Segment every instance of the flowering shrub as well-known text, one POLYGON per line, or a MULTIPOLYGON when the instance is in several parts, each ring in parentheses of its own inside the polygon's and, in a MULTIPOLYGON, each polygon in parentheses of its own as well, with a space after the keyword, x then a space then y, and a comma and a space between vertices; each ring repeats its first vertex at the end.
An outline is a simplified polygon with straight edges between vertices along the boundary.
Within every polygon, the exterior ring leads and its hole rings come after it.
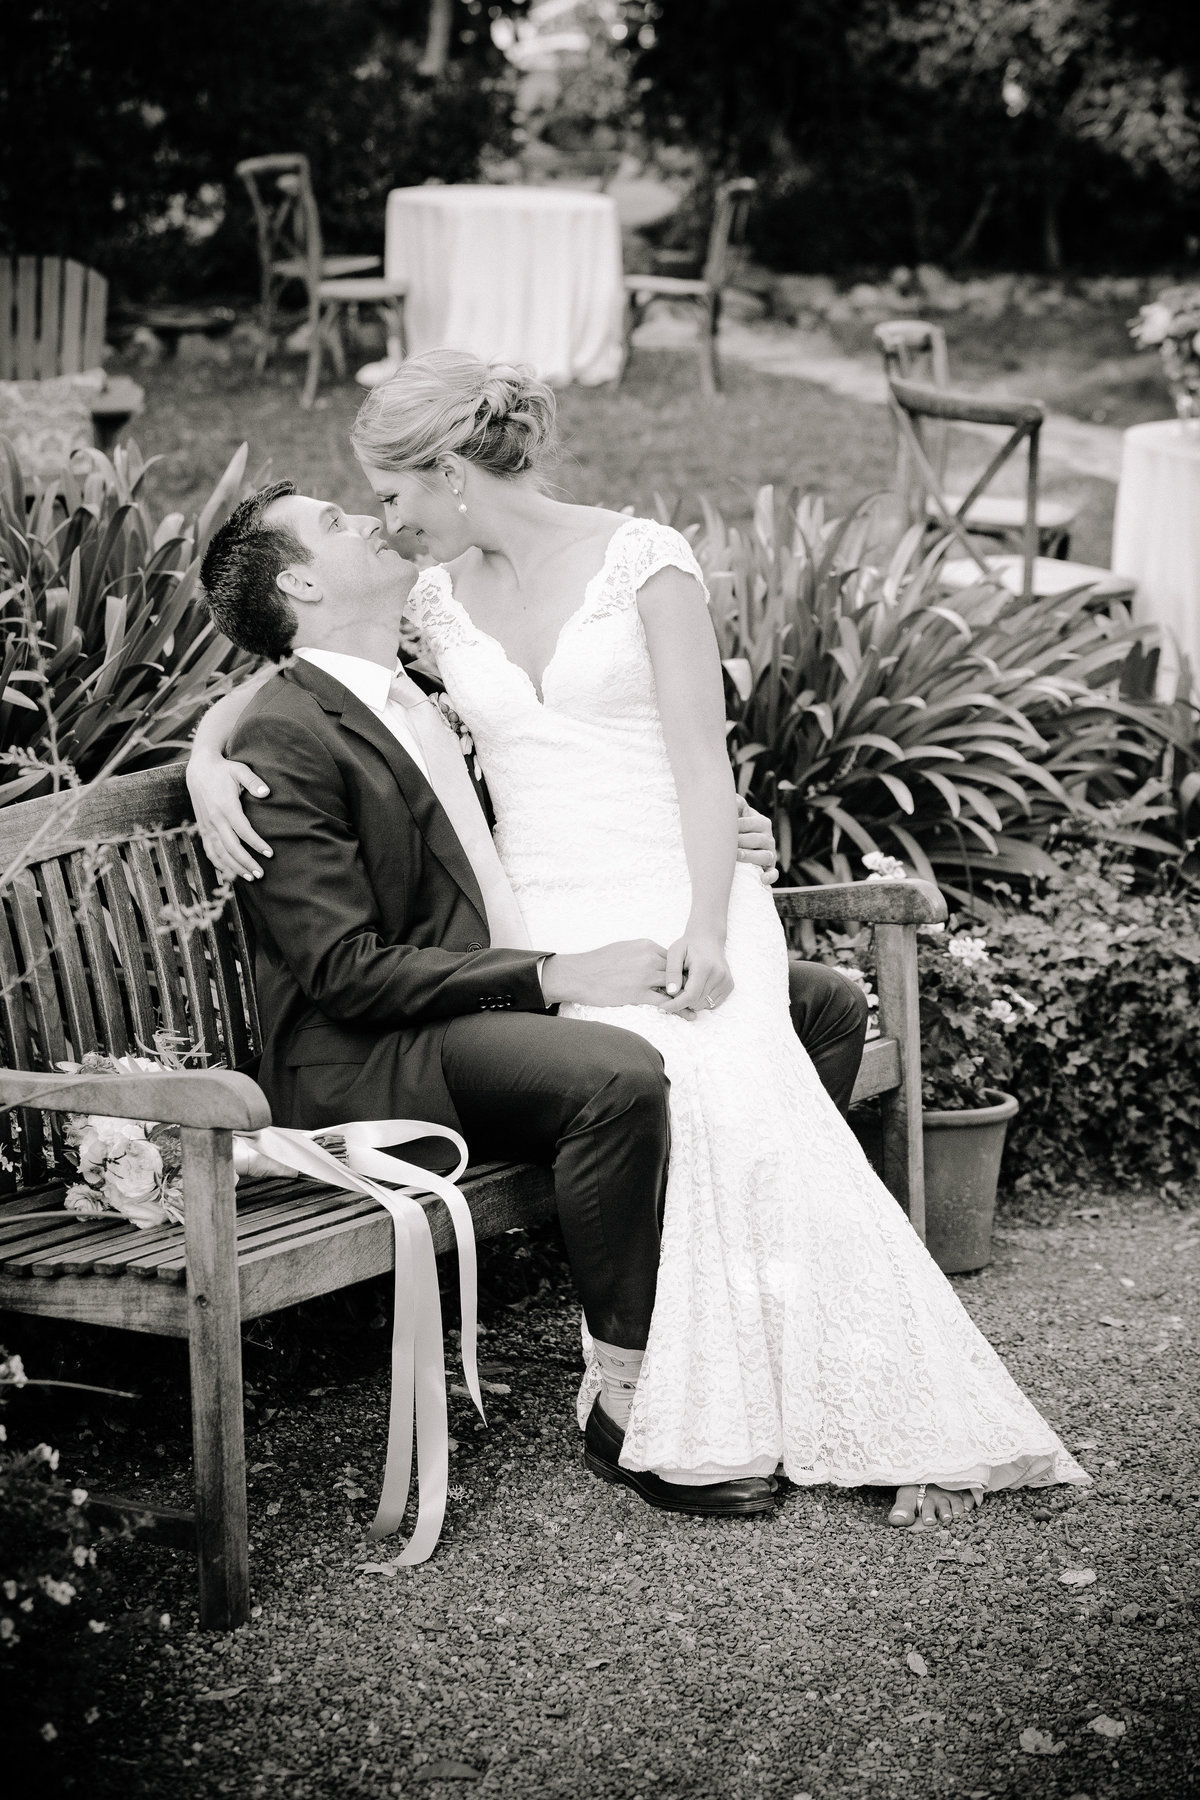
MULTIPOLYGON (((988 1104, 989 1090, 1009 1087, 1019 1040, 1038 1008, 1007 980, 991 955, 987 937, 936 923, 918 928, 918 950, 923 1102, 927 1110, 956 1110, 988 1104)), ((835 963, 866 988, 869 1002, 874 999, 868 977, 875 973, 870 931, 829 937, 835 963)), ((904 879, 904 866, 898 860, 873 852, 863 859, 870 881, 904 879)))
MULTIPOLYGON (((57 1475, 59 1453, 43 1442, 24 1452, 8 1448, 6 1426, 0 1426, 0 1649, 13 1650, 30 1629, 56 1620, 61 1610, 73 1607, 89 1584, 96 1559, 83 1507, 87 1491, 69 1488, 57 1475)), ((6 1390, 23 1388, 28 1383, 20 1357, 0 1349, 0 1402, 6 1390)))
POLYGON ((1032 893, 1023 907, 988 923, 990 957, 997 973, 1036 1000, 1038 1011, 1013 1041, 1013 1086, 1022 1110, 1009 1128, 1004 1180, 1019 1189, 1103 1175, 1137 1183, 1149 1179, 1170 1192, 1200 1176, 1200 1031, 1200 888, 1176 881, 1149 891, 1138 888, 1133 867, 1097 848, 1087 848, 1032 893))
POLYGON ((1179 417, 1200 417, 1200 286, 1174 286, 1166 289, 1151 303, 1142 307, 1129 327, 1138 348, 1158 348, 1179 417))

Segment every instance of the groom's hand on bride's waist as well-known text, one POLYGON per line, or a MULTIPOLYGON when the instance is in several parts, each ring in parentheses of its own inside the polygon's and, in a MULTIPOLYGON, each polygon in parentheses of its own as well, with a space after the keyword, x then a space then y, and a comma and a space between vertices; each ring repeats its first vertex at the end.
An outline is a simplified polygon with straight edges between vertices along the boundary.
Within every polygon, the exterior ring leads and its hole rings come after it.
POLYGON ((770 820, 750 807, 744 797, 738 796, 738 810, 737 860, 753 864, 760 869, 764 883, 771 884, 777 881, 779 872, 777 865, 778 852, 773 836, 770 820))
POLYGON ((541 971, 542 992, 548 1006, 571 1003, 601 1007, 664 1004, 666 949, 646 938, 610 944, 589 952, 556 954, 546 958, 541 971))

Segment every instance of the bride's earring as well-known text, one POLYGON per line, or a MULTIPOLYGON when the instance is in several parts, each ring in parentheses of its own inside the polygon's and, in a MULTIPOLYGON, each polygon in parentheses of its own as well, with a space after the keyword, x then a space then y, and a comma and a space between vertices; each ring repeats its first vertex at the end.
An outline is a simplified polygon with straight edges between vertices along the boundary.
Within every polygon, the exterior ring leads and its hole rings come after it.
POLYGON ((461 491, 458 487, 454 485, 450 472, 446 470, 446 477, 452 491, 458 502, 457 510, 461 514, 467 513, 467 507, 461 491))

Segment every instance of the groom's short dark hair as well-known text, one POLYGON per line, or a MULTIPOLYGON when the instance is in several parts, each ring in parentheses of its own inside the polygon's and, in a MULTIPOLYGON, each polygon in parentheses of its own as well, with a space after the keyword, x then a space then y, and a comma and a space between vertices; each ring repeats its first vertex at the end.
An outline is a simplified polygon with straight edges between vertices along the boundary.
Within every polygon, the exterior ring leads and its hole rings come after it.
POLYGON ((201 580, 212 616, 219 629, 239 647, 255 655, 279 661, 289 656, 297 626, 295 613, 278 586, 276 577, 291 564, 312 562, 310 552, 295 533, 282 526, 264 522, 264 513, 276 501, 297 492, 293 483, 283 481, 260 490, 241 502, 212 538, 201 564, 201 580))

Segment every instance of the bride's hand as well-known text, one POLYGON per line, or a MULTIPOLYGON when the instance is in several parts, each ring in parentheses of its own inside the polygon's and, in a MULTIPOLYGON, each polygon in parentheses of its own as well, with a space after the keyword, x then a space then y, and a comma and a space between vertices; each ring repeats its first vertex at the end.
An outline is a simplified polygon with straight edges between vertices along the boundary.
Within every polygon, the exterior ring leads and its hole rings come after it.
POLYGON ((186 780, 205 854, 221 878, 257 879, 263 871, 249 853, 249 848, 268 858, 272 855, 271 847, 254 831, 243 809, 240 797, 243 789, 259 799, 268 795, 268 787, 246 764, 208 753, 195 752, 187 765, 186 780))
POLYGON ((730 995, 734 985, 725 956, 724 942, 717 935, 689 929, 668 948, 664 984, 668 999, 661 1010, 668 1013, 691 1015, 716 1008, 730 995))

